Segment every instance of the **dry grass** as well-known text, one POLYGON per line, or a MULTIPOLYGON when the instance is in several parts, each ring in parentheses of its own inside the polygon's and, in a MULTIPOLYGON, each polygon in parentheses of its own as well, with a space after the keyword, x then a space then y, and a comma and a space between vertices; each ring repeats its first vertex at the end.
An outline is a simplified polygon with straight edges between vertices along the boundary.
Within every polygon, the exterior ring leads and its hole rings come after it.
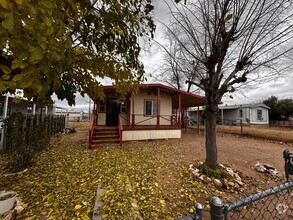
MULTIPOLYGON (((293 129, 275 128, 277 127, 272 128, 252 127, 243 126, 243 135, 249 137, 264 139, 272 141, 282 142, 289 143, 293 143, 293 129)), ((240 134, 241 130, 240 126, 224 126, 222 125, 217 127, 217 131, 219 132, 235 134, 240 134)))

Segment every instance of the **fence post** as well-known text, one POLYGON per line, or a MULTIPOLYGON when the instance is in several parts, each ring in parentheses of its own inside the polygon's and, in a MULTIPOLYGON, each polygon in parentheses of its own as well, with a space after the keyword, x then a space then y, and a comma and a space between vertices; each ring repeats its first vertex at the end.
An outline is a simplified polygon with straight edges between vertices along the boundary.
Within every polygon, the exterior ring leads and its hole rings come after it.
POLYGON ((195 216, 195 220, 201 220, 202 218, 202 208, 203 208, 201 204, 199 203, 198 202, 195 206, 195 211, 196 209, 195 213, 194 218, 195 216))
POLYGON ((243 123, 242 119, 240 119, 240 123, 241 131, 241 137, 243 134, 243 123))
POLYGON ((211 220, 222 220, 224 216, 223 211, 223 204, 221 199, 217 197, 216 198, 215 196, 211 198, 210 203, 210 208, 211 220))

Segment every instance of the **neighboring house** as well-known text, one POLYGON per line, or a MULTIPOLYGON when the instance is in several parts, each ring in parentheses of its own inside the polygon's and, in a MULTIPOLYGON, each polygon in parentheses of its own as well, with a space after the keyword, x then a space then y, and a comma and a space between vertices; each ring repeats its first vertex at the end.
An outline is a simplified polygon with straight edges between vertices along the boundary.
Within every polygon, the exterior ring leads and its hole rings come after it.
POLYGON ((89 116, 87 111, 73 110, 75 109, 68 110, 67 108, 57 107, 56 108, 56 115, 66 115, 68 119, 68 121, 72 122, 75 121, 84 121, 89 119, 89 116))
MULTIPOLYGON (((229 125, 233 125, 240 124, 240 119, 242 119, 242 123, 244 124, 257 125, 269 125, 269 109, 271 108, 261 103, 256 103, 258 104, 252 104, 230 105, 223 105, 219 106, 218 123, 229 125)), ((188 111, 188 115, 190 119, 196 121, 198 117, 198 111, 199 109, 200 114, 199 115, 200 117, 202 110, 203 112, 203 108, 202 107, 198 109, 197 108, 190 108, 188 111)))
POLYGON ((12 96, 0 96, 0 118, 2 119, 14 112, 20 112, 24 114, 24 115, 47 114, 55 114, 55 108, 53 105, 47 106, 38 105, 33 103, 33 102, 23 99, 18 103, 17 103, 13 101, 14 97, 12 96))
POLYGON ((43 115, 51 114, 49 115, 55 114, 55 109, 54 105, 47 106, 43 106, 35 104, 33 102, 23 99, 18 103, 17 103, 13 101, 14 97, 9 95, 4 95, 6 96, 0 96, 0 133, 1 131, 0 140, 0 151, 3 147, 4 133, 2 128, 3 120, 4 118, 8 117, 14 112, 20 112, 26 115, 45 114, 43 115))
POLYGON ((117 96, 115 88, 111 86, 104 86, 105 100, 94 100, 94 104, 93 125, 91 130, 89 144, 91 149, 113 141, 122 144, 123 141, 135 141, 161 139, 181 139, 181 109, 194 106, 200 106, 204 105, 203 97, 194 94, 179 90, 160 84, 145 84, 139 86, 139 92, 137 95, 129 94, 125 101, 120 101, 117 96))
POLYGON ((242 119, 242 123, 246 124, 257 125, 269 125, 269 109, 271 108, 262 103, 258 103, 256 104, 251 104, 231 105, 219 106, 220 111, 219 113, 219 117, 218 117, 223 124, 228 123, 235 121, 235 123, 239 123, 241 118, 242 119))

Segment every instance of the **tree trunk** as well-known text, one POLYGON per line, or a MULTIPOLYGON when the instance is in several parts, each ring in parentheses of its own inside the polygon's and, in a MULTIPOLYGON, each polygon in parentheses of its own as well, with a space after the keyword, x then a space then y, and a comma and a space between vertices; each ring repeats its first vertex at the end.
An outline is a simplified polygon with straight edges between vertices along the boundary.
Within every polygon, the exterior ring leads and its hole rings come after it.
POLYGON ((205 132, 206 152, 206 164, 212 169, 217 169, 217 153, 216 134, 216 127, 217 111, 211 110, 217 108, 217 106, 214 107, 216 108, 207 108, 205 111, 205 132))

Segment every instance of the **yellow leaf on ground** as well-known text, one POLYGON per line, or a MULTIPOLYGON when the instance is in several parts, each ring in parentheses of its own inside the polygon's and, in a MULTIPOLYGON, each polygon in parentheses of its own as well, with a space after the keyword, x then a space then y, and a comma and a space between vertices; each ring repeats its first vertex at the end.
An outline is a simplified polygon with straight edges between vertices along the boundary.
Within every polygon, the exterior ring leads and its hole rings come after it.
POLYGON ((133 202, 131 203, 132 207, 137 208, 137 204, 133 202))
POLYGON ((81 208, 82 206, 80 205, 76 205, 75 208, 77 210, 81 208))

